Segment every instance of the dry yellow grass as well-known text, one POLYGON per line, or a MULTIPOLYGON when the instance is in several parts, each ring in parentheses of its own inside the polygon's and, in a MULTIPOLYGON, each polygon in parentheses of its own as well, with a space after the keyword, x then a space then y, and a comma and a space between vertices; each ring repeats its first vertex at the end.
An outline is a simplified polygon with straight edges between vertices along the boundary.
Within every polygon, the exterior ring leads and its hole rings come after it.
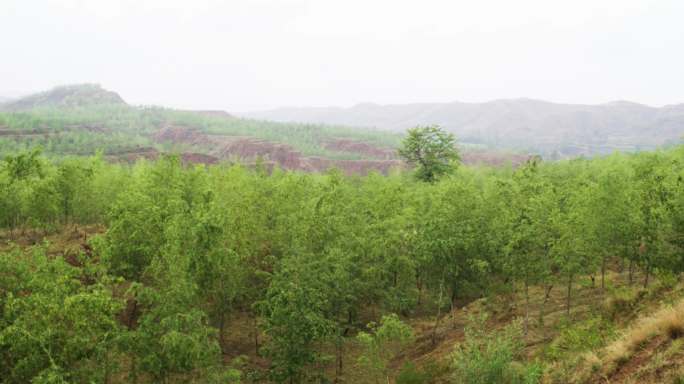
POLYGON ((603 371, 604 375, 608 375, 628 360, 640 349, 654 337, 659 336, 672 340, 677 339, 684 336, 684 299, 674 306, 662 309, 650 316, 643 318, 625 332, 618 340, 606 347, 603 359, 603 371))

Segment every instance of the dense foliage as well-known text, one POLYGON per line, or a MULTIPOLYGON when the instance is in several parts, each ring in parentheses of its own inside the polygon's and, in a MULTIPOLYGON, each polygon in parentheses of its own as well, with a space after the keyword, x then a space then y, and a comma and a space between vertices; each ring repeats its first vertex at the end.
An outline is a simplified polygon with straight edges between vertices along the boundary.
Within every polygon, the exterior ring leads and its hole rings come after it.
MULTIPOLYGON (((239 166, 185 166, 174 156, 128 166, 106 163, 99 156, 49 161, 37 152, 21 152, 0 162, 0 225, 10 240, 30 228, 47 234, 63 226, 103 225, 104 231, 89 241, 75 260, 47 254, 47 245, 38 245, 29 253, 16 250, 0 255, 0 375, 6 383, 228 382, 241 380, 239 374, 223 362, 221 351, 230 350, 230 316, 244 313, 255 320, 255 349, 269 361, 263 377, 276 382, 300 383, 334 378, 344 367, 340 351, 345 344, 357 343, 364 353, 362 362, 379 380, 387 375, 389 360, 411 334, 398 317, 425 310, 438 315, 461 300, 473 299, 505 287, 564 286, 569 312, 573 304, 573 286, 580 275, 602 275, 609 260, 642 268, 645 286, 653 275, 671 275, 683 271, 684 223, 684 147, 668 151, 549 163, 534 159, 518 169, 460 168, 432 183, 424 183, 408 175, 345 177, 335 170, 324 174, 252 171, 239 166), (366 326, 368 317, 380 322, 378 326, 366 326)), ((504 333, 497 345, 486 345, 474 338, 463 346, 456 365, 463 378, 483 368, 467 356, 495 356, 504 368, 519 350, 510 333, 504 333)))

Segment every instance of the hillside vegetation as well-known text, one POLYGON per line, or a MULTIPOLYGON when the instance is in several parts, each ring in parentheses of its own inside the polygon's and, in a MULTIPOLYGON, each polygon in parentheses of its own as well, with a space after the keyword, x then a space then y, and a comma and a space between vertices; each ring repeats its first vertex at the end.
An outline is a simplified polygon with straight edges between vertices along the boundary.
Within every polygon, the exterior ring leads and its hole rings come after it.
POLYGON ((516 169, 460 167, 424 183, 408 172, 347 177, 338 171, 320 173, 250 170, 238 165, 184 165, 178 156, 161 156, 155 161, 140 160, 131 165, 105 162, 102 156, 47 159, 37 152, 17 152, 0 162, 0 224, 3 240, 0 264, 0 375, 6 383, 326 383, 630 383, 679 383, 682 379, 681 315, 684 224, 684 147, 664 151, 547 163, 535 158, 516 169))
POLYGON ((364 127, 373 127, 396 132, 400 132, 417 125, 438 124, 455 134, 462 142, 483 145, 489 148, 516 150, 537 154, 553 159, 584 155, 609 154, 616 150, 627 151, 654 149, 661 146, 679 143, 684 131, 684 105, 674 105, 656 108, 634 103, 621 101, 598 105, 561 104, 529 99, 513 99, 478 103, 428 103, 397 105, 360 104, 350 108, 286 108, 245 114, 245 116, 284 122, 297 122, 335 124, 364 127))
MULTIPOLYGON (((243 158, 246 162, 254 162, 259 155, 269 161, 269 156, 274 157, 272 145, 279 145, 294 156, 318 156, 333 159, 386 159, 385 155, 335 146, 336 141, 348 139, 392 152, 392 148, 398 145, 401 135, 334 126, 270 122, 235 118, 219 111, 184 111, 153 107, 133 107, 125 103, 119 95, 95 85, 76 85, 60 87, 0 106, 0 155, 8 154, 41 146, 46 154, 52 156, 83 155, 93 154, 99 150, 112 155, 123 153, 129 154, 141 149, 153 149, 159 151, 197 152, 214 156, 215 160, 243 158), (226 153, 222 149, 228 143, 249 138, 259 147, 248 153, 226 153), (180 137, 163 135, 170 130, 183 132, 180 137), (207 136, 202 140, 187 140, 192 136, 207 136)), ((279 165, 287 167, 286 162, 271 159, 279 165)))

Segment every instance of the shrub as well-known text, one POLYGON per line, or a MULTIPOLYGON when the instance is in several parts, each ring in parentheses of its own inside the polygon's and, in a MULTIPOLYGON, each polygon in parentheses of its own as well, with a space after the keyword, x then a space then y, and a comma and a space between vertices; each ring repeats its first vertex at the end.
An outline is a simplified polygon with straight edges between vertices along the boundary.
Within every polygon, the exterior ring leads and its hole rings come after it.
POLYGON ((375 382, 380 382, 381 377, 389 377, 388 363, 402 347, 410 343, 414 338, 412 328, 400 320, 398 316, 394 314, 389 315, 383 316, 379 325, 372 323, 368 326, 374 331, 371 333, 361 332, 357 335, 357 339, 363 348, 363 354, 359 359, 359 363, 371 372, 375 378, 375 382))
POLYGON ((417 369, 414 363, 408 362, 401 369, 396 379, 396 384, 420 384, 429 383, 429 378, 427 374, 421 370, 417 369))
POLYGON ((520 356, 523 346, 521 340, 522 334, 520 324, 515 323, 499 331, 485 333, 486 315, 478 318, 471 318, 470 323, 466 330, 465 341, 457 347, 453 357, 454 369, 453 382, 461 384, 488 384, 492 383, 509 384, 530 384, 539 382, 543 369, 538 363, 529 365, 516 361, 520 356))
POLYGON ((603 319, 602 317, 593 317, 584 321, 574 324, 561 323, 559 334, 548 347, 547 352, 548 356, 554 360, 559 360, 564 358, 570 353, 582 352, 602 347, 610 339, 614 336, 616 332, 612 323, 603 319))

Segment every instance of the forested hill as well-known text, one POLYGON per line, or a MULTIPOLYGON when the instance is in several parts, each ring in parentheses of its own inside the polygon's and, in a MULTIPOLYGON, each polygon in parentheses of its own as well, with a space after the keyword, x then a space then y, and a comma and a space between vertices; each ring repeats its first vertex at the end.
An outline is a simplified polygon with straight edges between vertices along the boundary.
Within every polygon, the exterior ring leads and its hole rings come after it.
POLYGON ((416 125, 437 124, 456 134, 462 142, 483 144, 491 148, 522 150, 543 155, 549 158, 568 157, 609 153, 618 150, 635 150, 650 149, 678 142, 684 133, 684 104, 656 108, 631 102, 621 101, 597 105, 562 104, 530 99, 511 99, 479 103, 465 103, 461 102, 384 105, 366 103, 347 108, 286 108, 244 114, 246 117, 266 119, 277 121, 340 124, 353 126, 374 127, 392 131, 401 131, 416 125))
MULTIPOLYGON (((334 125, 299 123, 282 123, 259 120, 237 118, 224 111, 185 111, 156 107, 140 107, 129 105, 116 93, 91 84, 59 87, 0 105, 0 156, 40 146, 49 157, 61 157, 75 155, 89 155, 102 151, 109 160, 133 161, 139 158, 156 158, 163 152, 179 152, 188 162, 214 163, 224 161, 254 164, 259 161, 269 167, 277 166, 284 169, 310 171, 324 171, 330 168, 338 168, 349 174, 363 174, 373 171, 386 173, 402 164, 396 157, 396 149, 403 135, 399 133, 334 125)), ((496 165, 509 163, 520 164, 528 157, 523 154, 497 153, 472 149, 462 155, 466 164, 481 163, 496 165)))
POLYGON ((35 94, 13 101, 0 105, 0 110, 13 111, 24 111, 36 108, 59 107, 82 107, 98 105, 126 105, 125 101, 116 93, 111 91, 106 90, 95 84, 82 84, 78 85, 70 85, 57 87, 48 91, 35 94))

